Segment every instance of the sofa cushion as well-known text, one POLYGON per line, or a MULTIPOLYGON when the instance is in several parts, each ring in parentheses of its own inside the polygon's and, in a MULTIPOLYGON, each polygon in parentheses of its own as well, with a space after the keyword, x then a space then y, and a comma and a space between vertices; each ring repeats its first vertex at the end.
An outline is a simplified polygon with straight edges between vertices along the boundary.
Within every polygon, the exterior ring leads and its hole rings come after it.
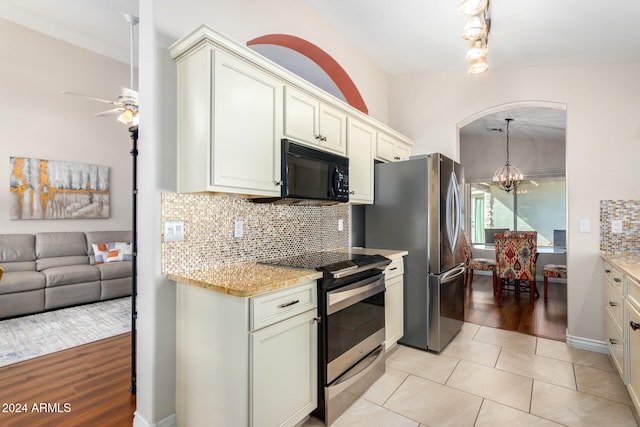
POLYGON ((18 271, 32 271, 36 269, 35 262, 35 236, 30 234, 0 234, 0 267, 4 268, 5 272, 18 271))
POLYGON ((0 282, 0 295, 35 290, 40 289, 44 289, 45 285, 45 277, 42 273, 34 271, 21 271, 9 272, 5 271, 0 282))
POLYGON ((46 269, 57 267, 69 266, 82 265, 89 265, 89 257, 85 255, 80 256, 73 256, 59 257, 38 259, 36 262, 37 270, 42 271, 46 269))
POLYGON ((120 278, 124 278, 131 277, 132 273, 132 266, 131 261, 126 261, 122 262, 108 263, 98 264, 94 265, 100 272, 100 280, 108 280, 120 278))
POLYGON ((131 244, 127 242, 110 242, 104 243, 91 244, 94 255, 92 264, 101 264, 106 262, 131 261, 132 259, 132 251, 131 244))
POLYGON ((93 266, 87 265, 71 265, 67 266, 53 267, 42 271, 46 279, 45 286, 47 287, 54 287, 64 285, 89 282, 98 281, 100 276, 98 269, 93 266))
POLYGON ((96 244, 100 244, 112 242, 132 242, 132 235, 131 231, 93 231, 91 232, 86 232, 87 249, 87 253, 90 257, 90 263, 93 264, 95 263, 94 258, 95 255, 93 245, 96 244))
POLYGON ((87 244, 84 232, 51 232, 47 233, 35 233, 35 247, 37 259, 59 257, 87 255, 87 244))

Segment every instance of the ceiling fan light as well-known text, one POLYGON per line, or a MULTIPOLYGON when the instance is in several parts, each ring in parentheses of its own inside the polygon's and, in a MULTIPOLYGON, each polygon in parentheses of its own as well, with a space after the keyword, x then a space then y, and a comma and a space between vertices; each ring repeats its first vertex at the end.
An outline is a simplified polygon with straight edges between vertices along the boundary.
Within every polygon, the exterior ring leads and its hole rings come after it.
POLYGON ((488 6, 488 0, 461 0, 458 5, 457 9, 458 13, 466 15, 475 15, 486 10, 488 6))
POLYGON ((467 22, 464 28, 462 33, 462 37, 467 40, 472 41, 478 40, 482 38, 486 38, 488 34, 488 28, 487 23, 485 17, 483 13, 481 13, 470 17, 467 22))
POLYGON ((487 55, 488 51, 485 39, 483 38, 473 42, 471 46, 466 55, 467 61, 471 63, 487 55))
POLYGON ((134 117, 134 112, 128 109, 125 109, 119 116, 117 120, 122 123, 126 125, 132 124, 134 117))
POLYGON ((468 72, 470 74, 480 74, 485 72, 488 71, 488 64, 486 60, 486 55, 485 55, 471 62, 468 72))

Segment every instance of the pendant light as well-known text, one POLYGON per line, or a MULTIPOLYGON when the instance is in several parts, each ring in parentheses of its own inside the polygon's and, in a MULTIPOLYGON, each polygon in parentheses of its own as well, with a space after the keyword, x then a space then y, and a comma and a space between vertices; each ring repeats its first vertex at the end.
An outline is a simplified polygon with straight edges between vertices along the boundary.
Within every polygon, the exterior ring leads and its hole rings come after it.
POLYGON ((515 119, 510 118, 506 118, 506 152, 506 165, 496 170, 493 177, 493 182, 499 186, 502 189, 508 192, 517 187, 518 183, 523 179, 523 174, 519 169, 509 163, 509 130, 510 122, 515 119))

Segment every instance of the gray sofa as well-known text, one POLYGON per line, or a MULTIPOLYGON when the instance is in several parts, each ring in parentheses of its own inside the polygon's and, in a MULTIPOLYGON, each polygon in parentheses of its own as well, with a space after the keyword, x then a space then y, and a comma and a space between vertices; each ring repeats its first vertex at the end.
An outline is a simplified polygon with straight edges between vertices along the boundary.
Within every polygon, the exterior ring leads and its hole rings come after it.
POLYGON ((5 270, 0 285, 0 318, 6 318, 41 312, 54 309, 121 297, 131 295, 131 261, 123 261, 96 263, 93 244, 116 242, 131 242, 131 231, 96 231, 94 232, 58 232, 27 234, 0 234, 0 266, 5 270))

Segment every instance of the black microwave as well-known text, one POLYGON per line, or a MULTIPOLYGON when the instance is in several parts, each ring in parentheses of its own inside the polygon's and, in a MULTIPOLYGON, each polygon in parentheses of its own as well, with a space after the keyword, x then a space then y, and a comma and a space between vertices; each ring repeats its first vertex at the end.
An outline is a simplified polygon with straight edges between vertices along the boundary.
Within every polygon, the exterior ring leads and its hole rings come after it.
POLYGON ((288 139, 282 139, 281 174, 281 198, 286 199, 299 199, 320 201, 332 203, 349 201, 349 159, 346 157, 318 150, 297 143, 288 139))

